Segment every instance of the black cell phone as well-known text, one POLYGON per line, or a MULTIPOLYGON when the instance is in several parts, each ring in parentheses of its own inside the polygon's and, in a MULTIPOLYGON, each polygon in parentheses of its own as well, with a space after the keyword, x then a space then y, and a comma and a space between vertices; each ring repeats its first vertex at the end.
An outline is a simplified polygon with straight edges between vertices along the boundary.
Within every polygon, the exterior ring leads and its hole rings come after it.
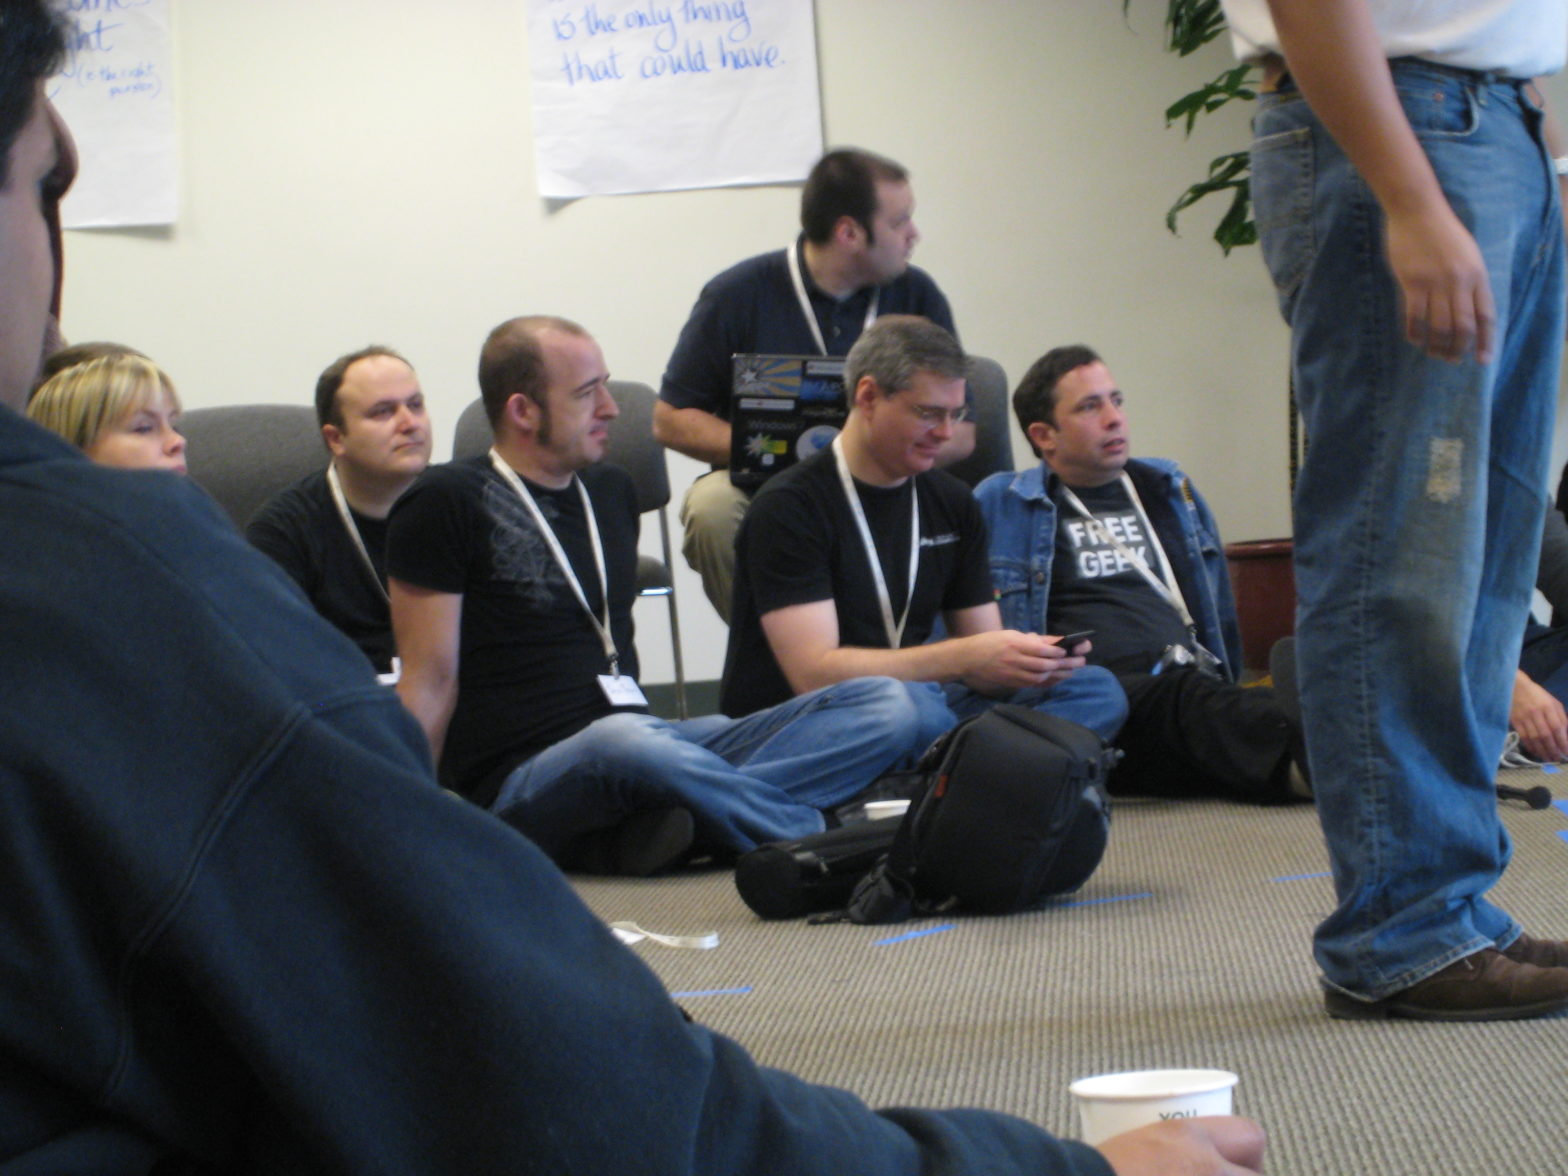
POLYGON ((1086 630, 1057 637, 1057 644, 1071 654, 1075 647, 1090 640, 1094 634, 1095 630, 1086 630))

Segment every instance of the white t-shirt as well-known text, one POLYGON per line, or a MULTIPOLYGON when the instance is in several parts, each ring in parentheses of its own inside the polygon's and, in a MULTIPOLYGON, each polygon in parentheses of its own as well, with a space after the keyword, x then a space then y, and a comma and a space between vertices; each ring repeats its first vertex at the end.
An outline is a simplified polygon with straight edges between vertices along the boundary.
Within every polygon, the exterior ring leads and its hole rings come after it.
MULTIPOLYGON (((1498 72, 1512 77, 1532 77, 1558 72, 1568 56, 1568 0, 1367 0, 1386 57, 1414 56, 1457 67, 1498 72)), ((1252 60, 1267 52, 1279 53, 1279 41, 1265 0, 1222 0, 1237 58, 1252 60)))

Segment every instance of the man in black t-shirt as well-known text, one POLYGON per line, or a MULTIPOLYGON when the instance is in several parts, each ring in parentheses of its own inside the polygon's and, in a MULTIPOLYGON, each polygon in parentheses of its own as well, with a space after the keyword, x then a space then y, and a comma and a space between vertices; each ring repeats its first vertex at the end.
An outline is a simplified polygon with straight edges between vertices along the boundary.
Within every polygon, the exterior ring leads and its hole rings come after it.
POLYGON ((272 497, 249 523, 245 533, 252 544, 276 561, 298 583, 319 613, 356 642, 380 674, 392 672, 395 652, 386 590, 385 541, 390 507, 430 462, 431 436, 423 392, 412 366, 388 347, 372 346, 337 358, 318 378, 314 404, 330 460, 327 468, 304 477, 272 497))
POLYGON ((1223 546, 1210 508, 1175 464, 1159 459, 1131 460, 1124 396, 1099 356, 1084 346, 1055 348, 1029 368, 1013 397, 1019 424, 1043 463, 1023 472, 992 475, 975 492, 991 534, 991 569, 1005 620, 1019 628, 1045 632, 1094 630, 1090 661, 1115 671, 1131 708, 1118 742, 1125 755, 1109 780, 1113 791, 1160 795, 1217 795, 1265 804, 1309 796, 1299 726, 1270 687, 1241 688, 1234 682, 1241 665, 1240 639, 1223 546))
POLYGON ((497 440, 491 454, 430 469, 401 499, 392 514, 388 553, 393 622, 404 666, 398 693, 425 729, 447 785, 523 830, 565 867, 645 874, 672 864, 693 850, 732 853, 822 830, 822 812, 863 790, 880 772, 920 751, 942 728, 900 682, 878 678, 850 682, 737 723, 718 715, 672 723, 651 716, 639 687, 632 621, 638 518, 632 481, 622 469, 601 461, 616 408, 600 348, 581 327, 561 319, 533 316, 502 323, 487 339, 480 361, 481 394, 497 440))
POLYGON ((770 480, 758 494, 738 536, 735 608, 724 674, 722 709, 742 715, 812 689, 863 674, 884 674, 922 685, 920 692, 962 718, 998 701, 1017 702, 1071 718, 1110 740, 1125 717, 1125 698, 1110 673, 1084 664, 1083 649, 1065 650, 1052 638, 1003 628, 987 566, 985 525, 966 486, 932 466, 965 406, 965 356, 954 338, 939 326, 914 316, 884 316, 864 333, 846 359, 846 386, 854 391, 852 412, 835 445, 770 480), (949 637, 928 641, 940 618, 949 637))
MULTIPOLYGON (((864 150, 838 149, 816 162, 801 191, 801 235, 786 248, 747 259, 718 274, 702 290, 664 372, 653 423, 656 437, 668 447, 713 467, 713 472, 696 480, 682 504, 683 554, 703 579, 705 591, 721 618, 730 619, 737 528, 750 496, 730 483, 732 358, 737 353, 845 356, 865 325, 881 314, 918 314, 954 331, 949 302, 931 277, 908 261, 919 236, 913 220, 914 200, 908 172, 894 161, 864 150)), ((974 425, 957 421, 943 451, 941 465, 964 459, 974 448, 974 425)))

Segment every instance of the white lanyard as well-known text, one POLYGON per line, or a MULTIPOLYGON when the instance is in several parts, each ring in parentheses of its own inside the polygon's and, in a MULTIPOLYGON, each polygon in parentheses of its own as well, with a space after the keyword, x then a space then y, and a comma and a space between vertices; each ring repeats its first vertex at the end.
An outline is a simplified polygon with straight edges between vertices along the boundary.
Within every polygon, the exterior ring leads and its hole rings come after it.
POLYGON ((633 921, 617 921, 609 924, 613 934, 624 944, 634 944, 644 939, 663 946, 682 949, 707 950, 715 948, 719 945, 719 934, 715 930, 694 935, 679 935, 656 933, 643 928, 633 921))
POLYGON ((1149 584, 1174 608, 1189 631, 1196 632, 1196 626, 1175 578, 1173 568, 1153 527, 1148 518, 1135 488, 1129 477, 1124 472, 1120 479, 1159 558, 1168 578, 1163 579, 1155 574, 1144 560, 1116 537, 1088 510, 1069 486, 1061 482, 1063 496, 1085 521, 1088 527, 1101 535, 1126 559, 1135 566, 1149 584))
MULTIPOLYGON (((821 355, 828 356, 829 352, 820 329, 819 323, 805 287, 798 254, 800 246, 797 242, 791 244, 786 250, 788 266, 793 286, 805 320, 821 355)), ((878 316, 880 288, 873 288, 871 294, 863 329, 869 328, 878 316)))
POLYGON ((578 578, 556 535, 527 487, 516 473, 492 447, 489 452, 491 463, 499 474, 521 498, 545 540, 559 567, 601 640, 612 675, 619 677, 618 654, 610 629, 609 593, 602 545, 593 507, 582 481, 574 474, 572 479, 577 487, 585 513, 590 541, 600 583, 604 614, 602 619, 593 612, 578 578))
POLYGON ((883 573, 875 542, 842 450, 842 433, 831 444, 837 470, 850 508, 859 529, 878 596, 889 649, 899 649, 915 592, 920 559, 920 517, 918 497, 913 477, 907 479, 911 498, 911 527, 909 565, 905 607, 895 626, 890 595, 883 573))
POLYGON ((389 603, 389 596, 354 520, 341 485, 340 477, 334 463, 329 463, 327 474, 328 485, 339 516, 361 559, 365 569, 383 601, 389 603))

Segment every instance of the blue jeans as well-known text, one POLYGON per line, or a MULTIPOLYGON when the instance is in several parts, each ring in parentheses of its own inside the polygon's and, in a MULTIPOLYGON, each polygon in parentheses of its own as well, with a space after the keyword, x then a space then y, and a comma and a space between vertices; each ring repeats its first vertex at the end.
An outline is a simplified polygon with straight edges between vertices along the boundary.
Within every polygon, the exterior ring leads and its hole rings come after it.
POLYGON ((1070 720, 1090 729, 1107 742, 1112 741, 1126 720, 1128 709, 1127 698, 1115 675, 1103 667, 1085 666, 1066 680, 1047 688, 1026 688, 1003 698, 994 698, 979 694, 960 683, 951 683, 942 688, 948 706, 958 719, 971 717, 998 703, 1011 703, 1070 720))
POLYGON ((560 861, 581 835, 614 825, 639 812, 655 808, 684 807, 692 813, 700 847, 743 852, 762 842, 798 838, 825 828, 821 809, 838 805, 865 789, 883 770, 904 765, 952 723, 952 716, 902 683, 889 678, 859 678, 828 686, 735 721, 717 714, 672 723, 647 714, 611 713, 519 765, 504 780, 492 810, 560 861))
POLYGON ((1331 857, 1338 906, 1316 931, 1315 956, 1329 986, 1365 999, 1380 999, 1486 947, 1506 947, 1520 932, 1515 920, 1484 897, 1507 864, 1511 846, 1498 818, 1493 784, 1537 558, 1563 325, 1563 229, 1551 161, 1540 137, 1540 116, 1517 84, 1404 58, 1391 63, 1400 99, 1455 212, 1475 236, 1488 269, 1498 317, 1494 360, 1451 365, 1428 357, 1404 341, 1397 289, 1384 257, 1381 213, 1369 190, 1296 92, 1263 96, 1254 124, 1253 192, 1263 251, 1292 332, 1292 366, 1310 445, 1295 495, 1298 662, 1302 710, 1318 810, 1331 857))

